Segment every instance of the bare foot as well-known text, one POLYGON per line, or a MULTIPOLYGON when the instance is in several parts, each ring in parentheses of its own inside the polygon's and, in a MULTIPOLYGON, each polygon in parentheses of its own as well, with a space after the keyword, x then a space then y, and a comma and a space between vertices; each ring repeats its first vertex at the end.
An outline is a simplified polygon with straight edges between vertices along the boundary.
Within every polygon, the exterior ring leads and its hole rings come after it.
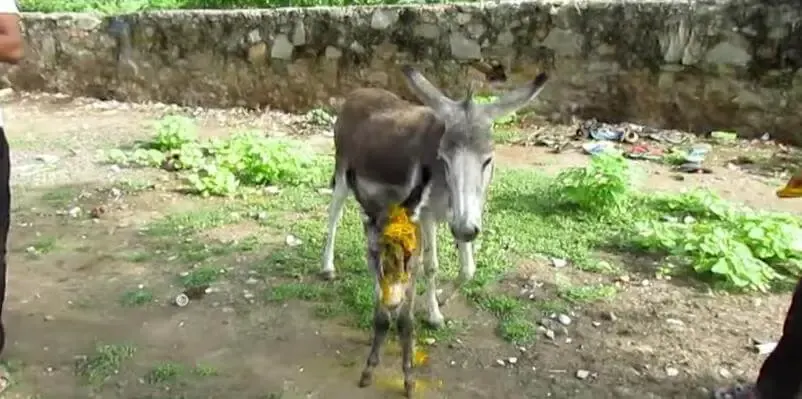
POLYGON ((719 388, 713 391, 711 398, 714 399, 761 399, 753 384, 747 384, 745 385, 737 385, 725 388, 719 388))

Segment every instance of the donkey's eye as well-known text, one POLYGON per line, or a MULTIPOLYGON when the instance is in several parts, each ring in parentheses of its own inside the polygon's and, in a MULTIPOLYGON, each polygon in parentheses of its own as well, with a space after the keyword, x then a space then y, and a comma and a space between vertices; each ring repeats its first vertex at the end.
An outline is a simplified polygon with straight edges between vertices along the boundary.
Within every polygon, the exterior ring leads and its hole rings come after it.
POLYGON ((487 167, 492 161, 492 157, 489 157, 483 162, 482 167, 483 169, 487 167))

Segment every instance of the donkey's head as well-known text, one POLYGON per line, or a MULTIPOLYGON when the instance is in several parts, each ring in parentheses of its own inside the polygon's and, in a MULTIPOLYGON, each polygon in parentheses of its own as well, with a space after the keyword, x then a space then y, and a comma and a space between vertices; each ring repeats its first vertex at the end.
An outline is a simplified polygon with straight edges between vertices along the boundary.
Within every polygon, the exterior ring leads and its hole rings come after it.
POLYGON ((450 200, 450 228, 453 235, 458 241, 469 242, 477 237, 481 229, 486 190, 491 180, 493 172, 493 154, 492 125, 494 120, 519 109, 539 94, 548 78, 545 73, 539 74, 535 79, 525 86, 502 95, 494 102, 486 104, 478 104, 473 101, 473 92, 469 90, 465 100, 455 101, 447 97, 416 70, 406 65, 402 70, 409 86, 421 102, 432 109, 444 123, 446 129, 438 146, 438 157, 444 164, 450 200))

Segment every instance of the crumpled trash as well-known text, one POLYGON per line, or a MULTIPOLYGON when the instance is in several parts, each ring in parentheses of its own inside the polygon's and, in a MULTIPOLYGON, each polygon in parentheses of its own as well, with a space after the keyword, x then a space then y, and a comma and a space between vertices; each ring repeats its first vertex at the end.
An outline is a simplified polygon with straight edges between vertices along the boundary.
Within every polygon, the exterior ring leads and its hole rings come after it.
POLYGON ((723 143, 724 142, 731 142, 736 140, 737 138, 737 134, 733 132, 721 131, 714 131, 710 133, 711 138, 723 143))
POLYGON ((663 158, 664 154, 662 150, 658 148, 654 148, 643 145, 636 145, 629 149, 625 154, 626 158, 635 159, 660 160, 663 158))
POLYGON ((703 144, 699 144, 693 146, 687 153, 684 158, 687 162, 698 163, 702 163, 705 159, 712 147, 709 145, 703 144))
POLYGON ((642 130, 640 126, 628 124, 624 125, 617 125, 607 124, 599 122, 594 119, 590 119, 582 122, 577 129, 575 136, 580 139, 585 139, 590 138, 601 141, 616 141, 621 142, 634 143, 639 140, 639 136, 636 130, 642 130))
POLYGON ((587 153, 591 155, 595 155, 612 152, 616 151, 616 147, 613 143, 606 141, 596 141, 582 144, 582 149, 587 153))

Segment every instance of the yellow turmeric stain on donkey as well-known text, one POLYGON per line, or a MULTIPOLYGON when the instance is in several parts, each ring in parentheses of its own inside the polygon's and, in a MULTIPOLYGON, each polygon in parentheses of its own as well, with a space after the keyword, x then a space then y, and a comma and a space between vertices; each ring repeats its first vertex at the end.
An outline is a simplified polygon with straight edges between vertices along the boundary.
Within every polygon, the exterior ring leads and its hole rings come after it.
POLYGON ((418 247, 419 227, 410 220, 406 210, 397 205, 391 207, 389 220, 382 233, 382 244, 381 265, 383 277, 380 281, 381 297, 382 304, 386 306, 398 306, 405 298, 406 285, 411 277, 409 271, 405 269, 405 263, 411 257, 418 247))

